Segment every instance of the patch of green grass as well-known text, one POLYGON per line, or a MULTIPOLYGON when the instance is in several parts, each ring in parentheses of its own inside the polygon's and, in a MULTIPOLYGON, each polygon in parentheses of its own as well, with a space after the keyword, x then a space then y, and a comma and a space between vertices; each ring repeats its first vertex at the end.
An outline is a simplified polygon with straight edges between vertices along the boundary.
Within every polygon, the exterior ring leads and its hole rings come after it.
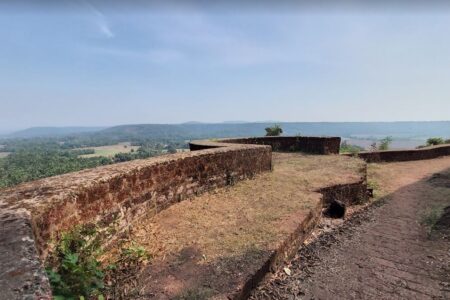
POLYGON ((136 146, 132 146, 127 143, 119 143, 121 144, 103 146, 95 147, 91 147, 88 149, 92 149, 96 152, 92 154, 79 155, 81 156, 79 157, 100 157, 98 156, 107 157, 112 157, 117 154, 120 153, 128 153, 134 151, 135 151, 140 147, 136 146))
POLYGON ((197 300, 210 299, 213 295, 214 294, 212 290, 208 288, 200 288, 198 289, 192 290, 188 290, 185 292, 180 296, 175 298, 177 300, 197 300))
POLYGON ((357 154, 360 152, 365 150, 364 148, 356 145, 348 144, 347 141, 343 141, 341 144, 340 148, 340 152, 341 154, 344 153, 357 154))
POLYGON ((367 184, 368 188, 372 188, 375 191, 380 189, 380 187, 378 183, 379 182, 377 182, 373 180, 369 179, 367 182, 367 184))
POLYGON ((421 220, 421 225, 425 226, 427 230, 428 234, 431 234, 435 228, 437 223, 443 215, 445 206, 442 204, 438 205, 435 205, 427 209, 426 210, 423 214, 421 220))

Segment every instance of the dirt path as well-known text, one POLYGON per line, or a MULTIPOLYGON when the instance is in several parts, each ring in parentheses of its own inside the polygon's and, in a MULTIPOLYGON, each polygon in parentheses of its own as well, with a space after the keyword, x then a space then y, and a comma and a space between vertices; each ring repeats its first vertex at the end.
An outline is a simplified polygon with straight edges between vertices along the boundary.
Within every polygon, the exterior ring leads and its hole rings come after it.
POLYGON ((377 206, 360 213, 331 232, 325 234, 299 251, 297 257, 289 266, 290 276, 283 271, 278 273, 270 280, 255 291, 253 298, 258 299, 425 299, 450 299, 450 240, 441 236, 430 238, 425 227, 421 224, 424 219, 436 207, 450 205, 450 157, 433 160, 373 165, 369 179, 374 180, 382 188, 385 195, 377 206))

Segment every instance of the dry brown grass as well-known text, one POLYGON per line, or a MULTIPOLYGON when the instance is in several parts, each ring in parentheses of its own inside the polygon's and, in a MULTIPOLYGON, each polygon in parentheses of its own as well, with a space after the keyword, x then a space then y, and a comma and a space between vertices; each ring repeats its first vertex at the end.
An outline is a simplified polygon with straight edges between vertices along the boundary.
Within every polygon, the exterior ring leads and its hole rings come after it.
POLYGON ((237 256, 245 253, 251 249, 260 249, 269 250, 274 248, 290 233, 296 229, 312 208, 319 206, 321 195, 313 191, 319 188, 336 184, 356 182, 360 180, 364 163, 360 160, 348 157, 274 153, 274 172, 258 175, 255 179, 242 181, 231 187, 219 189, 187 201, 176 204, 154 216, 138 220, 133 228, 131 240, 145 247, 150 254, 155 258, 177 253, 186 247, 194 246, 202 251, 205 262, 224 256, 237 256))

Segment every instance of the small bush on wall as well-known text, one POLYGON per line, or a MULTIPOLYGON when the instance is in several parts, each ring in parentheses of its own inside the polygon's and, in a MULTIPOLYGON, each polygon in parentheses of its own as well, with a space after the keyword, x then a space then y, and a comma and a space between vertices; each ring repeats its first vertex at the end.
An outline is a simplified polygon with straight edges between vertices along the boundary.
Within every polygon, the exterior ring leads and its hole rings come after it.
POLYGON ((391 144, 393 139, 391 139, 393 138, 389 136, 384 138, 380 141, 379 150, 388 150, 390 145, 391 144))
POLYGON ((443 139, 439 137, 435 137, 427 139, 427 146, 430 146, 443 144, 445 143, 443 139))
POLYGON ((276 124, 271 127, 269 127, 265 128, 266 134, 266 136, 279 136, 284 132, 279 124, 276 124))

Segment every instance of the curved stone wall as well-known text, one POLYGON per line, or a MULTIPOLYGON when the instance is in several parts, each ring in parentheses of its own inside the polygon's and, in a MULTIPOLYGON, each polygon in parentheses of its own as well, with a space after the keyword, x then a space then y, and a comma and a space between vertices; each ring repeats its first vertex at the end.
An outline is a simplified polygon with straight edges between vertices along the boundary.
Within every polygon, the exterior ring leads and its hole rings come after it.
POLYGON ((228 185, 261 172, 271 170, 271 150, 270 146, 254 145, 231 145, 224 147, 194 152, 187 152, 106 166, 25 183, 12 188, 0 190, 0 230, 1 236, 0 251, 0 286, 6 299, 21 299, 28 296, 34 299, 46 299, 51 296, 48 281, 43 270, 41 260, 46 257, 50 241, 58 236, 61 232, 69 229, 76 225, 94 222, 106 226, 111 223, 118 224, 119 230, 124 229, 137 215, 155 213, 189 197, 217 187, 228 185))
MULTIPOLYGON (((42 267, 42 261, 47 255, 50 240, 58 237, 60 233, 76 225, 92 222, 106 226, 114 221, 119 225, 119 229, 125 229, 130 222, 139 215, 156 213, 178 202, 211 189, 231 184, 236 181, 251 177, 255 174, 272 169, 272 151, 297 151, 319 154, 339 154, 340 138, 334 137, 261 137, 194 141, 190 142, 190 148, 193 152, 182 153, 106 166, 25 183, 12 188, 0 190, 0 284, 5 299, 22 299, 28 297, 34 299, 50 299, 51 295, 48 280, 42 267)), ((385 161, 398 161, 428 159, 450 154, 450 144, 422 149, 414 150, 363 152, 357 155, 368 162, 385 161)), ((365 181, 354 185, 332 187, 321 190, 325 204, 332 199, 340 199, 350 204, 365 199, 365 181)))
POLYGON ((28 297, 35 299, 50 299, 51 295, 49 284, 41 263, 49 251, 49 241, 58 237, 60 233, 79 224, 94 223, 106 226, 112 223, 118 224, 118 230, 125 230, 130 221, 139 215, 156 213, 180 201, 208 190, 231 184, 236 181, 251 177, 255 174, 271 170, 272 164, 271 151, 298 151, 321 154, 339 154, 340 138, 306 137, 263 137, 259 138, 224 139, 216 141, 194 141, 190 143, 191 150, 202 150, 116 164, 43 179, 0 190, 0 252, 0 286, 6 299, 20 299, 28 297))
POLYGON ((266 145, 270 145, 273 151, 288 152, 299 152, 319 154, 339 154, 341 138, 339 137, 316 137, 294 136, 279 136, 275 137, 261 137, 241 138, 210 140, 192 141, 190 144, 191 151, 213 148, 228 146, 232 144, 243 144, 266 145))
POLYGON ((379 151, 361 152, 354 155, 368 162, 386 162, 405 161, 422 160, 427 159, 431 159, 443 156, 450 155, 450 145, 442 145, 438 146, 430 147, 420 149, 406 150, 397 150, 379 151))

